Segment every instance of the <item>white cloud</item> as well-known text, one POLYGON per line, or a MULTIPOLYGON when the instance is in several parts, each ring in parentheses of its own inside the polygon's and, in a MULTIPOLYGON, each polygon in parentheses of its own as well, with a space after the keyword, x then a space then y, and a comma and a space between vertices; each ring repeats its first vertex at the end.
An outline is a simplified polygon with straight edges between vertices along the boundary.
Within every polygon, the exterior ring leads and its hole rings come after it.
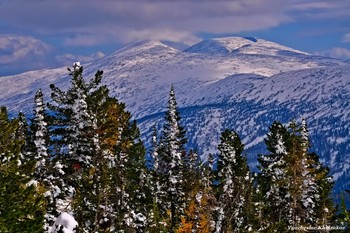
POLYGON ((331 0, 333 1, 325 0, 310 1, 308 0, 290 0, 290 6, 289 10, 294 14, 294 18, 298 18, 300 20, 306 19, 310 20, 320 20, 331 19, 339 21, 342 20, 346 22, 349 17, 350 5, 350 1, 346 0, 331 0))
POLYGON ((72 46, 91 46, 109 43, 126 43, 139 39, 154 39, 180 41, 190 43, 196 41, 200 32, 216 34, 235 33, 267 29, 291 22, 309 19, 344 18, 349 19, 350 1, 346 0, 320 0, 316 1, 302 0, 279 1, 273 0, 136 0, 129 1, 121 0, 102 0, 48 1, 34 0, 28 1, 12 0, 2 2, 0 10, 0 21, 8 22, 13 28, 20 28, 42 34, 54 34, 63 41, 62 44, 72 46))
POLYGON ((49 1, 33 0, 29 1, 11 0, 2 3, 0 10, 0 20, 8 22, 14 27, 28 29, 41 34, 54 34, 61 38, 62 44, 72 46, 91 46, 109 43, 126 43, 141 39, 172 40, 178 42, 192 43, 197 40, 200 33, 210 33, 215 34, 236 33, 267 29, 291 22, 309 19, 344 17, 348 19, 350 7, 350 0, 321 0, 317 1, 299 0, 282 1, 270 0, 135 0, 130 1, 120 0, 101 0, 49 1))
POLYGON ((18 8, 18 0, 13 0, 2 4, 0 11, 0 18, 17 27, 23 27, 45 35, 55 33, 63 37, 64 44, 74 46, 90 46, 114 42, 120 42, 127 43, 139 39, 171 40, 177 42, 184 42, 189 44, 198 41, 198 34, 203 32, 212 33, 235 33, 243 31, 267 29, 292 20, 285 12, 287 5, 276 0, 214 0, 194 0, 190 1, 180 0, 175 1, 165 0, 143 0, 131 1, 113 0, 97 1, 93 0, 59 1, 41 1, 35 0, 22 2, 18 8))
POLYGON ((32 37, 24 36, 4 35, 0 37, 0 64, 8 64, 21 61, 25 61, 32 60, 36 61, 46 56, 46 55, 50 50, 50 46, 43 42, 32 37))
POLYGON ((319 53, 316 54, 320 55, 330 57, 341 59, 350 59, 350 50, 345 48, 335 47, 329 50, 323 51, 319 53))
MULTIPOLYGON (((57 65, 62 63, 64 59, 72 59, 78 55, 68 54, 84 47, 90 47, 102 45, 119 45, 142 39, 163 40, 191 45, 199 41, 201 35, 224 34, 236 34, 257 31, 262 31, 293 22, 298 23, 323 20, 327 22, 339 22, 334 30, 342 31, 341 25, 345 25, 349 18, 350 6, 350 0, 320 0, 316 1, 300 0, 277 1, 273 0, 128 0, 97 0, 52 1, 32 0, 28 1, 18 0, 0 1, 0 24, 2 32, 15 29, 18 33, 35 33, 37 38, 44 36, 53 40, 55 45, 64 49, 65 53, 70 47, 73 51, 62 55, 56 50, 51 51, 45 43, 38 41, 30 41, 28 36, 23 39, 17 38, 18 44, 15 50, 15 42, 5 41, 0 42, 0 64, 8 64, 23 63, 28 57, 28 63, 34 64, 33 68, 43 66, 44 59, 51 59, 49 64, 57 65), (24 41, 25 45, 21 47, 20 41, 24 41), (51 53, 50 58, 48 58, 47 53, 51 53)), ((345 34, 341 41, 350 43, 350 34, 345 34)), ((82 56, 83 60, 89 60, 88 56, 82 56)))
POLYGON ((0 38, 0 70, 2 75, 15 74, 30 70, 41 69, 51 67, 56 67, 66 65, 70 65, 76 61, 87 63, 105 56, 102 52, 97 52, 88 56, 68 54, 58 54, 61 52, 53 48, 44 42, 35 38, 27 36, 3 35, 0 38))

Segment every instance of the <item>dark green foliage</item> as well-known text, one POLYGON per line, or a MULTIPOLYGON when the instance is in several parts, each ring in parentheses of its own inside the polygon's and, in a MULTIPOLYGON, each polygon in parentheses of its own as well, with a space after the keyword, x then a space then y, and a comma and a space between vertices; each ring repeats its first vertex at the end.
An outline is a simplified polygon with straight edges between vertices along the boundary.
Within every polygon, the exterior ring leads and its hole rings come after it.
POLYGON ((159 205, 162 215, 169 217, 165 217, 169 223, 168 231, 173 232, 178 226, 186 208, 185 185, 185 176, 184 172, 185 168, 184 164, 186 155, 185 145, 187 141, 186 132, 181 125, 180 120, 181 118, 177 106, 174 88, 172 85, 170 92, 168 102, 168 108, 165 114, 165 122, 163 126, 162 135, 157 150, 159 161, 158 174, 160 177, 160 185, 158 205, 159 205))
POLYGON ((116 99, 109 96, 109 90, 101 84, 103 71, 98 71, 93 79, 88 82, 82 77, 83 68, 77 64, 69 71, 72 78, 72 85, 65 93, 55 86, 51 86, 53 102, 49 106, 55 112, 51 119, 51 132, 57 138, 52 145, 56 147, 54 152, 57 156, 57 160, 64 166, 64 183, 69 189, 75 191, 69 195, 67 192, 64 199, 71 202, 71 208, 78 223, 78 231, 101 232, 112 230, 144 231, 146 224, 146 216, 148 212, 149 205, 147 204, 148 198, 145 176, 146 172, 145 161, 145 150, 139 136, 139 131, 135 122, 131 120, 131 114, 125 110, 125 104, 121 103, 116 99))
POLYGON ((251 211, 252 213, 252 180, 246 160, 242 155, 244 147, 237 133, 232 130, 227 129, 222 133, 218 147, 219 152, 217 160, 217 171, 215 171, 216 182, 219 183, 215 187, 219 207, 218 210, 216 222, 216 231, 225 232, 233 232, 248 231, 248 229, 252 229, 252 223, 253 221, 251 211))
POLYGON ((262 204, 261 208, 260 224, 268 229, 282 230, 287 228, 287 218, 289 210, 289 204, 290 202, 288 194, 288 188, 287 169, 286 156, 289 145, 290 134, 287 129, 279 122, 275 121, 269 128, 270 131, 267 135, 265 142, 267 148, 270 154, 264 155, 259 155, 258 159, 260 172, 258 176, 259 188, 258 186, 260 198, 259 203, 262 204))
MULTIPOLYGON (((348 208, 347 210, 346 201, 346 197, 350 196, 349 195, 349 193, 347 189, 346 192, 342 193, 341 196, 341 202, 338 208, 338 212, 337 217, 335 222, 339 225, 347 229, 349 229, 350 227, 350 211, 348 208)), ((339 232, 341 232, 340 230, 339 232)))
POLYGON ((328 169, 320 163, 317 153, 309 153, 310 145, 307 126, 304 119, 299 126, 295 121, 291 122, 288 129, 278 122, 274 122, 265 141, 267 148, 271 153, 266 155, 260 155, 258 160, 260 164, 260 173, 258 177, 258 186, 262 202, 260 202, 260 214, 267 214, 264 216, 259 216, 260 223, 266 232, 281 231, 287 231, 288 227, 306 227, 327 226, 331 225, 334 214, 334 207, 330 195, 333 185, 328 169))
POLYGON ((33 163, 22 163, 20 159, 22 146, 24 142, 22 138, 16 136, 16 132, 19 126, 19 120, 9 120, 8 118, 6 109, 2 107, 0 110, 0 190, 0 232, 42 232, 43 228, 44 210, 45 204, 42 196, 34 184, 28 185, 31 180, 30 175, 34 169, 33 163))
POLYGON ((186 151, 186 130, 182 127, 173 87, 171 87, 163 130, 159 133, 153 128, 152 147, 146 168, 145 151, 136 123, 125 109, 125 105, 109 95, 108 87, 101 85, 103 71, 97 71, 95 77, 87 82, 83 77, 83 68, 76 63, 71 71, 71 85, 66 92, 51 84, 52 101, 49 105, 50 116, 46 115, 41 90, 37 92, 35 99, 36 107, 29 126, 23 113, 16 119, 9 121, 5 107, 0 109, 0 232, 42 232, 52 223, 60 212, 70 211, 78 223, 77 232, 172 232, 176 233, 199 232, 288 232, 291 227, 330 226, 335 223, 348 226, 350 214, 343 203, 338 220, 334 221, 335 209, 330 195, 333 185, 328 168, 321 163, 317 154, 311 152, 307 126, 304 119, 300 125, 293 121, 288 128, 276 121, 272 124, 265 140, 268 153, 258 157, 260 173, 252 174, 243 155, 244 146, 237 132, 227 129, 222 133, 217 156, 209 155, 208 161, 203 162, 195 150, 186 151), (33 180, 37 182, 37 186, 27 184, 33 180), (44 219, 45 208, 48 218, 44 219), (46 119, 49 124, 46 130, 46 119))

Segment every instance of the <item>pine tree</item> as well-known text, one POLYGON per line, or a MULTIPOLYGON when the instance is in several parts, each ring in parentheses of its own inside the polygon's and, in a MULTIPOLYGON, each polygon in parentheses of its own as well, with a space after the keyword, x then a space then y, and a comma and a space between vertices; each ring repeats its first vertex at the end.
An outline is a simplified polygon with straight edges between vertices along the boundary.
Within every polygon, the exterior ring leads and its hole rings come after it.
POLYGON ((23 140, 23 144, 21 152, 22 156, 22 160, 29 161, 34 159, 35 158, 30 158, 30 155, 28 155, 29 149, 29 144, 31 140, 31 133, 30 128, 28 124, 26 116, 23 112, 19 112, 18 117, 17 117, 19 122, 18 125, 17 133, 16 137, 20 140, 23 140))
POLYGON ((300 126, 300 136, 303 156, 302 160, 302 164, 304 169, 302 173, 303 179, 302 188, 302 192, 301 201, 305 211, 305 215, 308 224, 313 225, 317 224, 317 217, 316 208, 317 204, 320 200, 319 199, 318 187, 316 173, 316 166, 314 158, 310 157, 308 152, 311 147, 309 140, 309 135, 306 123, 307 122, 303 119, 300 126))
POLYGON ((237 133, 231 130, 225 130, 221 136, 221 141, 218 146, 219 152, 217 160, 217 169, 216 174, 217 180, 216 191, 218 202, 218 210, 216 222, 215 232, 237 232, 250 230, 252 227, 248 218, 251 207, 250 199, 252 182, 249 169, 247 165, 246 160, 241 154, 243 151, 244 147, 237 133))
POLYGON ((110 221, 114 228, 118 230, 129 229, 127 230, 142 231, 146 226, 148 209, 150 204, 148 202, 150 192, 146 183, 145 150, 142 143, 139 138, 139 131, 134 121, 131 121, 131 114, 125 111, 125 105, 112 98, 108 97, 102 106, 99 112, 97 124, 98 128, 100 145, 103 156, 99 161, 106 161, 107 167, 97 170, 106 172, 106 194, 109 194, 103 199, 111 204, 108 209, 113 210, 109 214, 110 221))
POLYGON ((21 151, 24 142, 22 138, 19 138, 17 132, 19 125, 18 119, 12 120, 8 119, 6 108, 1 107, 0 112, 0 188, 0 232, 42 232, 43 228, 44 212, 45 204, 43 200, 43 196, 38 191, 36 186, 29 175, 34 171, 34 163, 21 163, 21 151))
POLYGON ((333 201, 331 197, 334 184, 333 178, 329 174, 329 168, 325 166, 321 163, 318 155, 313 152, 308 155, 313 162, 312 167, 313 165, 313 171, 315 175, 316 179, 317 190, 316 195, 319 195, 318 200, 315 206, 315 216, 317 225, 328 226, 332 225, 335 215, 335 209, 333 201))

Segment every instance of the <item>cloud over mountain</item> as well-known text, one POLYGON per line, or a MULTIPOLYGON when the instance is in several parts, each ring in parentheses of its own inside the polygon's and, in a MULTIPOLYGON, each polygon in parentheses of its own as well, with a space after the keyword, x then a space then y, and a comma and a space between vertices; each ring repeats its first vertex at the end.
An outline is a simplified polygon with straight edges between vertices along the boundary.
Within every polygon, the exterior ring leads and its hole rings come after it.
POLYGON ((6 35, 2 35, 0 38, 0 67, 2 70, 2 72, 14 72, 18 69, 23 70, 36 68, 35 69, 43 68, 47 65, 46 60, 47 55, 51 52, 52 48, 47 44, 43 42, 32 37, 24 36, 6 35))
POLYGON ((194 42, 198 41, 196 34, 203 32, 216 34, 227 33, 233 33, 271 28, 289 22, 298 20, 294 13, 301 12, 303 17, 315 18, 319 17, 323 18, 334 17, 328 10, 348 9, 349 5, 345 0, 333 1, 331 5, 328 1, 319 1, 313 4, 308 1, 295 0, 286 2, 270 0, 263 1, 259 0, 236 1, 228 0, 210 1, 206 0, 202 1, 178 1, 160 0, 154 1, 148 0, 126 1, 95 1, 91 0, 61 1, 41 1, 37 0, 27 1, 14 0, 2 5, 0 9, 0 18, 15 27, 25 28, 42 34, 51 33, 65 37, 64 43, 71 45, 79 44, 89 46, 113 41, 128 42, 139 39, 151 39, 194 42))

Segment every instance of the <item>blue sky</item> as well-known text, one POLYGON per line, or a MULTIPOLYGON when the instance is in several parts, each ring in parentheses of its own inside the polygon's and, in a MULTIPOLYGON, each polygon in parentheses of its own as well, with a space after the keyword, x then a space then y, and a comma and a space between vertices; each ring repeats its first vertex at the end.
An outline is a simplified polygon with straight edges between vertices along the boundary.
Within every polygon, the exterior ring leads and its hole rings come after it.
POLYGON ((69 66, 76 60, 85 63, 109 54, 129 43, 138 40, 146 39, 171 41, 188 46, 192 45, 203 39, 226 36, 251 36, 269 40, 306 52, 343 59, 350 59, 350 0, 344 0, 10 0, 0 0, 0 76, 19 73, 23 71, 50 67, 69 66))

